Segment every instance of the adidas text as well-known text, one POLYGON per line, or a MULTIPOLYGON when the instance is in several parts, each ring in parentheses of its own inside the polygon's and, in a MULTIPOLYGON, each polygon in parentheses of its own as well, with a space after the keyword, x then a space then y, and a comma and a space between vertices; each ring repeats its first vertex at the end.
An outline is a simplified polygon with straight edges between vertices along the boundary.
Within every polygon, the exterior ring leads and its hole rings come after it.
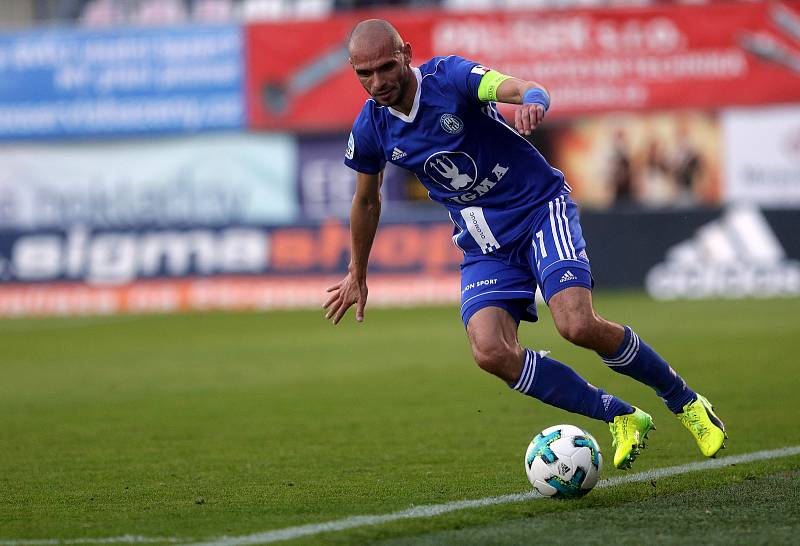
POLYGON ((559 283, 563 283, 568 281, 577 280, 577 276, 576 276, 569 270, 567 270, 561 277, 559 283))

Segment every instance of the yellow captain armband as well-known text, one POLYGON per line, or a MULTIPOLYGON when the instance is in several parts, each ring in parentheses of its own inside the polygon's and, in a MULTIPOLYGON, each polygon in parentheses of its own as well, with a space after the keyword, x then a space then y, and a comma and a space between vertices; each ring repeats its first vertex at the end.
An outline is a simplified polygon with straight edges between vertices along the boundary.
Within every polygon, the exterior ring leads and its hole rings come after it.
POLYGON ((492 102, 497 100, 497 90, 501 83, 511 77, 490 69, 489 71, 485 73, 480 82, 478 90, 478 99, 484 102, 492 102))

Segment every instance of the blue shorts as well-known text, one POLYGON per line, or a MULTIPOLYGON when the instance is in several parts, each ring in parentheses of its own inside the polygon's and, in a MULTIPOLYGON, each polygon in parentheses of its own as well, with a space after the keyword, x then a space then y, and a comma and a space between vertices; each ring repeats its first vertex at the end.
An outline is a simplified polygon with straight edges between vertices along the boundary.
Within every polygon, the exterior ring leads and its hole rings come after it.
POLYGON ((580 286, 591 289, 594 283, 579 220, 578 207, 567 195, 562 195, 543 205, 536 212, 529 237, 512 245, 505 245, 491 253, 477 256, 466 256, 461 266, 461 315, 465 328, 473 314, 482 308, 492 306, 506 309, 517 322, 524 320, 534 322, 538 319, 535 298, 536 286, 540 288, 546 303, 556 293, 570 286, 580 286))

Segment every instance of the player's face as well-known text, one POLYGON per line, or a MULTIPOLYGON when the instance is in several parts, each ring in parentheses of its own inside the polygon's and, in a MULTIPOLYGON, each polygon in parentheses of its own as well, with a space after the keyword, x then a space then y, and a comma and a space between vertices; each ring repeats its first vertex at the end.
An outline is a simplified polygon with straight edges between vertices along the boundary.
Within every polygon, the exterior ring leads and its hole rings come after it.
POLYGON ((382 106, 393 106, 399 104, 405 95, 409 80, 412 75, 410 68, 410 56, 406 51, 408 44, 401 50, 392 50, 388 48, 376 49, 352 54, 350 61, 360 82, 367 92, 382 106))

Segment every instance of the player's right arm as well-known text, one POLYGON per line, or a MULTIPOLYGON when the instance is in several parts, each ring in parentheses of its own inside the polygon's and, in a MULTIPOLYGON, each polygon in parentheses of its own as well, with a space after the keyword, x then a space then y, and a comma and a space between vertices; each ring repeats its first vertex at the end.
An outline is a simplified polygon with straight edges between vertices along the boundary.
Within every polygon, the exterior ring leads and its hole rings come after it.
POLYGON ((364 312, 368 292, 366 280, 368 259, 379 222, 381 206, 380 188, 382 181, 383 171, 376 174, 357 173, 356 189, 350 212, 351 242, 351 259, 347 274, 343 280, 327 289, 331 295, 323 307, 327 310, 326 318, 337 324, 352 305, 356 304, 356 320, 360 322, 364 321, 364 312))

